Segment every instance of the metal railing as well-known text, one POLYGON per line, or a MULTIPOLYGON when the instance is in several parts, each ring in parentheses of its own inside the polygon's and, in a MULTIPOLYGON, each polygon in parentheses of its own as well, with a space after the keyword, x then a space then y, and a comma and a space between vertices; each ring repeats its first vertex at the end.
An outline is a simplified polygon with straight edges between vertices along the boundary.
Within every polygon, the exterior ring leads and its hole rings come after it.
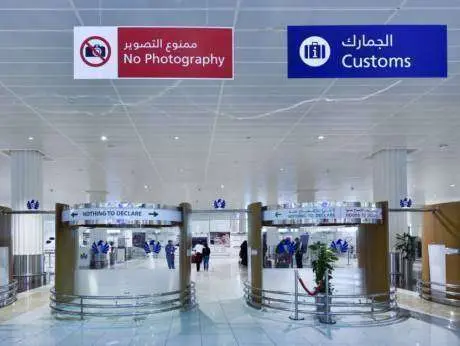
POLYGON ((335 323, 333 316, 359 315, 373 315, 386 313, 392 311, 397 307, 396 298, 396 289, 392 288, 387 292, 372 294, 329 294, 328 283, 326 278, 325 282, 326 286, 325 293, 318 293, 313 296, 305 293, 299 293, 298 284, 298 272, 295 270, 295 281, 294 292, 290 292, 273 290, 261 290, 252 286, 247 282, 244 283, 244 296, 247 304, 253 307, 271 309, 291 313, 290 318, 294 320, 299 320, 303 319, 302 315, 308 315, 317 316, 322 323, 335 323))
POLYGON ((421 298, 435 302, 447 305, 456 306, 460 306, 460 285, 456 284, 444 284, 433 282, 426 282, 418 279, 417 284, 417 289, 421 298))
POLYGON ((47 275, 45 271, 44 273, 36 274, 14 275, 13 276, 13 277, 17 283, 18 292, 22 292, 37 288, 47 284, 47 275))
POLYGON ((56 293, 55 288, 51 289, 50 306, 53 312, 60 314, 73 315, 80 316, 81 319, 86 316, 109 317, 134 316, 141 316, 165 312, 175 310, 189 310, 196 306, 195 289, 193 281, 186 291, 182 294, 180 290, 154 294, 140 295, 110 296, 97 296, 71 295, 56 293))
POLYGON ((6 285, 0 286, 0 308, 11 304, 17 301, 17 287, 18 289, 17 281, 14 281, 6 285))

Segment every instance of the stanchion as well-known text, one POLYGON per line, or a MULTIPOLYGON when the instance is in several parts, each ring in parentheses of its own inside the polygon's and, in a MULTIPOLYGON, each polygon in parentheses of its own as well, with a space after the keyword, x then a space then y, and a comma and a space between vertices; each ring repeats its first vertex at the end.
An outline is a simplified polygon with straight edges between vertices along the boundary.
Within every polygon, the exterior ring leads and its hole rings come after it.
POLYGON ((332 315, 330 309, 330 305, 329 301, 330 297, 329 290, 329 275, 328 271, 326 271, 325 276, 325 299, 326 297, 325 306, 325 314, 326 318, 324 322, 323 323, 330 324, 334 324, 337 322, 332 319, 332 315))
POLYGON ((304 320, 304 317, 299 317, 298 304, 298 285, 299 277, 297 268, 294 272, 294 278, 295 282, 294 289, 294 315, 289 316, 290 319, 293 320, 304 320))

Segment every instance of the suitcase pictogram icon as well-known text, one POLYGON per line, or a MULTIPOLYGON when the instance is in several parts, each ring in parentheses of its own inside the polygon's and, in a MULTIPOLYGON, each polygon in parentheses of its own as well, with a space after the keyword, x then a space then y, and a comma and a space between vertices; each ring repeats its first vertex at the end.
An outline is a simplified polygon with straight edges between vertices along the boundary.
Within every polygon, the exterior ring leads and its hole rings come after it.
POLYGON ((317 42, 312 42, 312 44, 306 45, 305 48, 306 52, 305 56, 309 59, 324 59, 326 54, 326 49, 325 45, 322 45, 317 42))

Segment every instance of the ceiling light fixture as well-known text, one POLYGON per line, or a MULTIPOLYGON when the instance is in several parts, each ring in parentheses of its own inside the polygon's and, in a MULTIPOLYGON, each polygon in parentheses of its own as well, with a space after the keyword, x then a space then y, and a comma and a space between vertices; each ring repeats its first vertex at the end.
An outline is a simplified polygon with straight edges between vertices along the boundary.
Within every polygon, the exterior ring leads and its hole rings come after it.
POLYGON ((103 134, 100 138, 101 141, 106 141, 109 139, 104 135, 103 134))
POLYGON ((174 140, 178 140, 181 138, 178 136, 174 136, 173 138, 174 140))
POLYGON ((29 141, 33 141, 34 139, 34 137, 33 136, 29 136, 28 139, 29 141))
POLYGON ((325 138, 325 136, 321 135, 319 137, 318 135, 318 140, 324 140, 325 138))
POLYGON ((144 185, 144 189, 148 189, 150 187, 148 185, 144 185))
POLYGON ((278 169, 281 171, 279 172, 284 172, 286 170, 283 168, 278 169))
POLYGON ((224 189, 225 185, 224 187, 224 184, 221 184, 220 187, 222 189, 224 189))
POLYGON ((454 184, 450 184, 450 187, 453 188, 457 185, 454 184))

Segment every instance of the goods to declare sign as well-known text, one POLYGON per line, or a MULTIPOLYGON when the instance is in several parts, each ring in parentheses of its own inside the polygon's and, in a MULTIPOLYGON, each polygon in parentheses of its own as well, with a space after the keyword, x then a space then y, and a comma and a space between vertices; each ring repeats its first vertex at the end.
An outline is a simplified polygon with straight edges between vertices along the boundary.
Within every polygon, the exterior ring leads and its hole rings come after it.
POLYGON ((233 28, 200 27, 74 27, 74 79, 81 79, 154 78, 207 79, 232 79, 234 71, 233 44, 233 28))
POLYGON ((443 25, 348 25, 343 26, 288 26, 288 78, 348 78, 435 77, 447 77, 447 27, 443 25))

